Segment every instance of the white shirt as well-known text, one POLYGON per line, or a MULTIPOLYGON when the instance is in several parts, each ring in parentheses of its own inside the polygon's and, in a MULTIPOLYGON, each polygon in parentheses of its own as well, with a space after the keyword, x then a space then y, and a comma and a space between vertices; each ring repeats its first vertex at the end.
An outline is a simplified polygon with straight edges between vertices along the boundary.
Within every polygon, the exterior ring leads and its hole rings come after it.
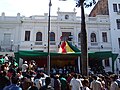
POLYGON ((90 88, 93 90, 101 90, 102 86, 101 82, 97 80, 93 80, 90 85, 90 88))
POLYGON ((77 79, 75 80, 79 81, 80 85, 80 87, 83 87, 81 80, 82 79, 77 79))
POLYGON ((27 64, 23 64, 22 67, 22 72, 26 72, 28 67, 28 65, 27 64))
POLYGON ((37 88, 40 89, 41 85, 42 87, 42 83, 41 79, 35 79, 35 81, 34 82, 37 88))
POLYGON ((82 90, 91 90, 87 87, 83 87, 82 90))
POLYGON ((8 56, 5 56, 4 61, 4 62, 8 62, 9 61, 8 56))
POLYGON ((73 88, 70 90, 81 90, 80 87, 80 82, 73 77, 70 82, 70 86, 73 88))
POLYGON ((51 86, 54 87, 54 78, 51 78, 51 86))
POLYGON ((115 80, 114 82, 112 82, 110 86, 110 90, 119 90, 118 84, 115 80))

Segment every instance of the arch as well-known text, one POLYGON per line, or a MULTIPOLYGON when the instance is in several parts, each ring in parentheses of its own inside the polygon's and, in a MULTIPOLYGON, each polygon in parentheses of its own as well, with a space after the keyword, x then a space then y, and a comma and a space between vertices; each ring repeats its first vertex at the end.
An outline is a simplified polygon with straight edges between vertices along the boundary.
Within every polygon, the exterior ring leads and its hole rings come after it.
POLYGON ((42 41, 42 33, 41 32, 37 32, 36 35, 36 41, 42 41))
POLYGON ((91 37, 91 42, 97 42, 96 38, 96 34, 95 33, 91 33, 90 39, 91 37))
POLYGON ((78 33, 78 42, 81 42, 81 33, 78 33))
POLYGON ((50 41, 55 41, 55 33, 54 32, 50 32, 50 41))

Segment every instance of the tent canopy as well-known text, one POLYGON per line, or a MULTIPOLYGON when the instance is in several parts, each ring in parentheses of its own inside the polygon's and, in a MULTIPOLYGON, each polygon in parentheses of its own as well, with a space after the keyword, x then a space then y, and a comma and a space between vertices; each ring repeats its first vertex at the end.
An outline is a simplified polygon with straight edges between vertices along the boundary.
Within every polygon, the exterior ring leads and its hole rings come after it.
MULTIPOLYGON (((62 58, 62 56, 68 57, 69 56, 81 56, 81 52, 77 47, 72 45, 70 42, 66 41, 62 42, 62 43, 59 49, 60 52, 50 52, 50 56, 53 57, 61 56, 59 57, 62 58)), ((88 52, 88 57, 92 59, 102 60, 110 57, 112 58, 112 69, 114 72, 114 62, 116 59, 118 55, 119 54, 115 54, 111 52, 113 51, 101 51, 97 52, 88 52)), ((29 51, 20 51, 15 53, 15 57, 17 62, 19 62, 19 58, 23 58, 27 57, 31 58, 40 57, 47 57, 48 56, 48 52, 43 52, 36 50, 33 50, 29 51)))
MULTIPOLYGON (((116 57, 117 59, 118 54, 114 54, 110 51, 101 51, 99 52, 88 52, 88 54, 89 58, 98 59, 103 59, 107 58, 112 57, 112 58, 115 62, 116 57)), ((47 52, 43 52, 32 50, 34 51, 30 50, 32 51, 20 51, 15 53, 15 56, 20 58, 25 57, 37 57, 44 56, 48 56, 48 53, 47 52)), ((81 52, 70 53, 66 53, 66 54, 54 52, 50 52, 50 56, 56 56, 67 55, 80 56, 81 54, 81 52)))
MULTIPOLYGON (((113 51, 102 51, 98 52, 88 52, 88 54, 89 58, 101 60, 111 57, 112 59, 112 70, 114 73, 114 62, 116 59, 118 55, 119 54, 115 54, 111 52, 113 51)), ((19 62, 19 58, 30 57, 28 58, 33 57, 31 58, 38 57, 47 57, 48 55, 48 53, 47 52, 33 51, 18 51, 20 52, 16 52, 15 55, 15 56, 17 63, 19 62)), ((81 56, 81 52, 66 53, 65 54, 61 53, 55 52, 50 52, 50 56, 54 57, 59 56, 65 56, 66 54, 66 58, 69 54, 69 56, 81 56)))

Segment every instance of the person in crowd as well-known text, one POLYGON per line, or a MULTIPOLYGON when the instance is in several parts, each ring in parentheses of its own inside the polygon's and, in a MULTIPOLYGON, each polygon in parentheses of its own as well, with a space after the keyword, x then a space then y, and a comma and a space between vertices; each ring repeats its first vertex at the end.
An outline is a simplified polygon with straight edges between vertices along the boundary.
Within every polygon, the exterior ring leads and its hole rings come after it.
POLYGON ((62 74, 63 72, 63 70, 60 66, 59 70, 59 74, 62 74))
POLYGON ((4 88, 2 89, 5 90, 22 90, 22 88, 17 85, 19 81, 19 79, 16 75, 15 77, 12 77, 11 80, 11 85, 7 86, 4 88))
POLYGON ((102 90, 107 90, 105 83, 105 77, 102 75, 100 75, 98 81, 100 81, 102 85, 102 90))
POLYGON ((61 90, 61 83, 59 77, 59 75, 57 74, 55 75, 54 84, 54 90, 61 90))
POLYGON ((35 82, 31 82, 31 87, 30 85, 29 90, 39 90, 34 83, 35 82))
POLYGON ((8 77, 7 78, 7 74, 6 71, 1 71, 0 74, 0 90, 3 90, 4 87, 10 85, 10 81, 8 77))
POLYGON ((44 73, 42 72, 40 73, 41 77, 40 79, 42 82, 41 86, 45 85, 45 79, 46 77, 44 73))
POLYGON ((77 74, 75 74, 77 73, 73 74, 73 77, 70 82, 70 90, 81 90, 80 85, 80 83, 77 79, 76 81, 77 77, 77 74))
POLYGON ((9 62, 9 58, 8 54, 5 54, 4 61, 5 62, 9 62))
POLYGON ((61 90, 68 90, 67 85, 68 87, 68 83, 65 77, 65 74, 61 74, 60 77, 61 86, 61 90))
POLYGON ((40 88, 39 90, 53 90, 55 89, 51 86, 50 82, 51 84, 51 78, 50 77, 46 77, 45 81, 45 85, 40 88))
POLYGON ((119 89, 120 87, 120 78, 119 75, 116 81, 118 83, 119 89))
POLYGON ((31 88, 31 83, 30 78, 24 77, 24 78, 21 84, 22 90, 29 90, 30 86, 31 88))
POLYGON ((8 78, 10 79, 12 76, 16 76, 16 74, 17 74, 15 69, 14 68, 10 68, 7 72, 6 70, 8 78))
POLYGON ((34 70, 34 68, 35 64, 33 60, 31 61, 29 61, 28 66, 28 71, 31 71, 31 69, 34 70))
POLYGON ((7 62, 5 62, 4 66, 4 70, 2 71, 8 71, 9 69, 9 63, 7 62))
POLYGON ((80 84, 80 88, 84 87, 83 86, 82 83, 82 80, 85 80, 81 77, 83 76, 79 74, 77 74, 77 79, 75 80, 78 80, 80 84))
POLYGON ((82 83, 83 86, 81 90, 90 90, 89 85, 89 80, 88 79, 84 79, 82 82, 82 83))
POLYGON ((73 77, 73 75, 72 74, 68 74, 67 78, 67 82, 70 83, 70 82, 73 77))
POLYGON ((105 86, 107 90, 110 90, 110 86, 111 82, 110 77, 109 75, 106 75, 105 78, 104 82, 105 80, 105 86))
POLYGON ((101 82, 97 80, 97 76, 95 74, 93 77, 93 80, 90 84, 90 88, 93 90, 102 90, 102 86, 101 82))
POLYGON ((116 80, 118 79, 118 76, 114 74, 110 76, 111 80, 110 90, 120 90, 120 89, 116 80))
POLYGON ((42 80, 40 79, 41 77, 40 73, 37 73, 36 77, 34 78, 34 82, 37 88, 38 88, 39 90, 42 85, 42 80))
POLYGON ((68 90, 70 90, 71 86, 70 88, 70 82, 73 77, 74 76, 70 73, 68 74, 67 75, 66 79, 68 83, 68 88, 67 86, 68 90))
POLYGON ((50 74, 51 81, 51 85, 54 89, 54 74, 50 74))
POLYGON ((23 65, 22 63, 22 72, 23 76, 25 76, 28 69, 28 65, 26 60, 23 65))
POLYGON ((17 77, 18 75, 19 79, 22 79, 23 78, 22 71, 21 70, 17 72, 17 77))

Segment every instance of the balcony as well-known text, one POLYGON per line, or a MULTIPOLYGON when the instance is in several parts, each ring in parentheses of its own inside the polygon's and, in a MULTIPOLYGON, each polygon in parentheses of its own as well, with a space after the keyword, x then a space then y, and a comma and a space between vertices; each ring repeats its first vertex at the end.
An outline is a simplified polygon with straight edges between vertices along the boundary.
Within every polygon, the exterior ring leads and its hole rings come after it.
MULTIPOLYGON (((41 41, 35 41, 35 45, 43 45, 43 42, 41 41)), ((50 41, 50 45, 56 45, 56 42, 54 41, 50 41)))
POLYGON ((98 46, 98 43, 96 42, 91 42, 91 46, 98 46))
POLYGON ((54 41, 50 41, 50 45, 56 45, 56 42, 54 41))
POLYGON ((44 43, 41 41, 37 41, 36 40, 35 45, 42 45, 44 43))

